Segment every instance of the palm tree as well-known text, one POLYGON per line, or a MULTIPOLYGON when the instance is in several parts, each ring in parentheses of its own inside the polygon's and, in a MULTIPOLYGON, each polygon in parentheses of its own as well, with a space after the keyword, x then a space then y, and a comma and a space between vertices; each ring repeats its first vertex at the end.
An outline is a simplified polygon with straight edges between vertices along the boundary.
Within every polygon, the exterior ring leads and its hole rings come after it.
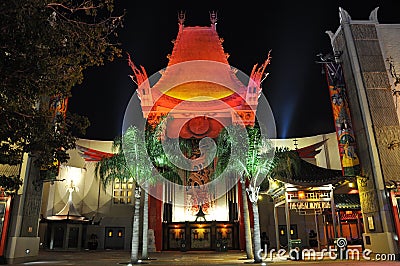
POLYGON ((273 162, 270 173, 269 173, 268 177, 273 179, 277 176, 285 177, 290 180, 298 175, 300 171, 301 159, 296 151, 291 150, 287 147, 280 147, 276 148, 273 162))
POLYGON ((246 253, 247 259, 254 259, 253 250, 253 248, 251 236, 251 228, 249 210, 247 199, 246 190, 246 181, 243 177, 243 174, 240 179, 242 196, 242 204, 244 216, 244 227, 245 233, 246 253))
POLYGON ((108 157, 104 157, 96 163, 95 168, 95 174, 96 178, 99 178, 102 183, 104 189, 106 189, 107 185, 114 180, 119 179, 123 181, 126 181, 132 178, 131 173, 127 170, 125 159, 123 155, 121 145, 122 145, 122 141, 120 137, 118 137, 113 140, 112 151, 115 155, 108 157))
MULTIPOLYGON (((169 160, 174 157, 174 153, 169 153, 169 158, 164 150, 164 146, 171 150, 175 148, 179 148, 179 151, 184 150, 182 147, 175 147, 176 142, 171 142, 165 134, 165 125, 167 122, 167 118, 162 116, 156 126, 147 123, 146 126, 145 138, 147 151, 150 158, 152 164, 155 168, 154 169, 161 174, 162 178, 164 178, 170 181, 175 183, 182 184, 182 180, 178 174, 179 167, 178 167, 169 160)), ((184 145, 184 142, 180 142, 179 145, 184 145)), ((176 154, 180 154, 177 151, 176 154)))
POLYGON ((148 185, 147 183, 145 184, 144 193, 143 213, 142 238, 142 248, 141 259, 143 260, 147 260, 149 259, 148 250, 148 227, 149 229, 148 222, 148 202, 149 196, 147 190, 148 192, 148 185))
POLYGON ((253 239, 254 243, 254 262, 258 263, 262 261, 261 254, 262 249, 261 244, 258 207, 258 199, 260 187, 271 167, 273 162, 274 149, 271 141, 267 137, 263 135, 259 127, 256 126, 247 128, 248 134, 248 143, 249 147, 246 159, 246 164, 243 168, 244 174, 250 185, 246 189, 249 199, 252 204, 254 227, 253 239))
MULTIPOLYGON (((153 174, 153 167, 150 159, 148 155, 145 138, 145 131, 140 131, 137 127, 131 126, 126 131, 123 136, 123 147, 126 164, 139 186, 144 188, 144 201, 143 234, 142 256, 144 259, 148 259, 147 230, 148 232, 148 195, 147 191, 150 184, 154 184, 156 180, 153 174)), ((138 246, 139 248, 138 238, 132 238, 132 249, 131 260, 134 264, 138 262, 138 246)), ((139 231, 139 224, 134 222, 134 230, 139 231)), ((135 204, 135 213, 139 212, 140 204, 138 199, 138 208, 136 208, 136 201, 135 204)), ((139 221, 139 215, 137 215, 137 221, 139 221)), ((139 187, 139 192, 141 191, 139 187)), ((138 196, 140 199, 140 194, 138 196)))
MULTIPOLYGON (((95 170, 95 176, 101 180, 104 190, 108 184, 115 180, 127 181, 133 178, 132 174, 127 166, 125 158, 122 147, 122 139, 118 137, 114 139, 112 149, 114 155, 110 157, 103 157, 100 161, 96 163, 95 170)), ((140 205, 140 194, 138 186, 135 184, 134 190, 135 188, 134 212, 132 234, 131 261, 131 263, 138 263, 138 246, 139 232, 138 228, 139 218, 138 220, 140 205)))
POLYGON ((246 150, 246 154, 244 159, 234 158, 234 162, 232 166, 239 170, 239 173, 243 173, 242 179, 243 185, 248 180, 248 187, 244 189, 247 193, 250 201, 252 205, 254 225, 253 235, 254 251, 253 249, 254 262, 258 263, 262 261, 261 254, 262 249, 261 245, 258 208, 258 197, 261 184, 270 170, 273 160, 274 151, 272 143, 267 137, 263 135, 259 126, 246 126, 247 138, 239 137, 241 138, 236 138, 235 145, 236 149, 246 150))
MULTIPOLYGON (((160 122, 155 126, 146 123, 145 137, 146 149, 149 160, 146 162, 153 165, 157 168, 148 167, 156 172, 159 172, 155 170, 162 170, 162 176, 168 180, 175 182, 177 181, 180 183, 180 179, 175 170, 175 166, 169 161, 163 149, 161 140, 163 132, 164 122, 164 118, 161 118, 160 122)), ((143 240, 141 258, 145 260, 149 259, 148 252, 148 198, 149 200, 148 189, 149 183, 154 184, 156 180, 157 174, 152 174, 152 179, 150 180, 147 179, 144 184, 144 188, 143 221, 143 240)))
POLYGON ((242 203, 244 227, 246 251, 246 255, 247 259, 254 259, 251 232, 251 228, 248 203, 245 184, 246 182, 242 173, 237 171, 245 164, 244 158, 247 152, 246 146, 243 141, 246 137, 243 127, 233 125, 227 127, 222 130, 217 139, 217 152, 216 156, 218 161, 214 175, 219 177, 224 171, 228 174, 236 176, 240 173, 240 182, 242 195, 242 203), (232 156, 232 147, 241 152, 232 156))
MULTIPOLYGON (((131 126, 125 132, 122 138, 116 138, 113 143, 114 156, 104 158, 97 163, 95 169, 96 178, 97 177, 101 179, 104 189, 112 180, 118 179, 125 181, 132 179, 136 180, 135 193, 134 213, 132 231, 131 256, 130 260, 131 264, 137 264, 139 261, 139 216, 141 191, 140 186, 147 186, 148 182, 152 182, 152 169, 150 161, 148 157, 144 140, 144 132, 140 131, 138 128, 131 126)), ((148 197, 146 193, 144 197, 148 197)), ((146 239, 147 237, 147 229, 146 231, 146 239)))

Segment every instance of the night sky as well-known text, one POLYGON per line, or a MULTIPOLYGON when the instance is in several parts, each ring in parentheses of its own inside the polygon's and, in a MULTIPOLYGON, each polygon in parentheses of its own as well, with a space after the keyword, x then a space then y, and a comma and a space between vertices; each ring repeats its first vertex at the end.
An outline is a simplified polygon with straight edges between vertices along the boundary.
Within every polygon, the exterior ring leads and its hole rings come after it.
POLYGON ((132 73, 127 63, 126 52, 130 54, 135 64, 144 66, 149 76, 167 66, 168 60, 166 56, 172 52, 173 45, 171 41, 176 38, 178 30, 177 13, 181 10, 186 12, 185 26, 210 26, 209 12, 215 10, 218 15, 217 32, 224 41, 223 45, 225 52, 230 54, 228 60, 231 65, 249 75, 254 64, 264 62, 270 49, 272 60, 266 71, 270 73, 262 84, 264 94, 270 105, 274 115, 278 138, 305 137, 334 131, 334 126, 327 85, 325 77, 321 72, 321 66, 315 62, 319 53, 327 54, 331 52, 330 40, 325 31, 329 30, 335 32, 339 26, 339 7, 344 8, 354 20, 367 20, 371 11, 378 6, 378 19, 381 24, 400 23, 400 1, 376 1, 372 0, 356 1, 320 1, 312 6, 311 1, 263 1, 263 6, 252 1, 230 2, 213 1, 212 5, 205 1, 150 1, 116 0, 116 13, 126 9, 124 28, 119 31, 119 40, 124 51, 122 57, 104 66, 87 69, 84 82, 73 89, 69 104, 69 110, 88 117, 91 123, 84 138, 99 140, 111 140, 121 134, 123 116, 128 103, 135 91, 136 86, 129 77, 132 73))

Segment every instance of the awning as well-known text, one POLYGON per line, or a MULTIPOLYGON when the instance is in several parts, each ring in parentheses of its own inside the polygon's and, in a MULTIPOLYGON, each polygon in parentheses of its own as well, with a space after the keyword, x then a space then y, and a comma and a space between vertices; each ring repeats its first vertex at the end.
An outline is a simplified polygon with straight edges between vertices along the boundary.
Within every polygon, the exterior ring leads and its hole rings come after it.
POLYGON ((0 175, 11 176, 19 176, 20 172, 20 165, 16 165, 0 164, 0 175))
POLYGON ((304 186, 320 186, 328 184, 338 185, 348 178, 343 176, 341 170, 330 169, 318 166, 308 162, 302 159, 296 151, 286 151, 274 153, 277 161, 277 162, 273 169, 271 177, 274 179, 287 183, 295 185, 304 186))
POLYGON ((360 209, 361 207, 360 203, 359 194, 334 194, 334 201, 337 209, 360 209))

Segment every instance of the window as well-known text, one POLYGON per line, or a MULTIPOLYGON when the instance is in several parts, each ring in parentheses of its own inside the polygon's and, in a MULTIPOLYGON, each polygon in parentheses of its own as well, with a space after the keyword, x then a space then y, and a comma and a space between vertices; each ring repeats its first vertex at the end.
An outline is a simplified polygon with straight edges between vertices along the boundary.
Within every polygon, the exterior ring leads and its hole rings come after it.
POLYGON ((119 179, 115 179, 114 181, 113 188, 113 203, 116 204, 132 204, 133 200, 133 195, 134 195, 133 191, 134 187, 134 180, 132 179, 126 180, 128 181, 123 181, 119 179))

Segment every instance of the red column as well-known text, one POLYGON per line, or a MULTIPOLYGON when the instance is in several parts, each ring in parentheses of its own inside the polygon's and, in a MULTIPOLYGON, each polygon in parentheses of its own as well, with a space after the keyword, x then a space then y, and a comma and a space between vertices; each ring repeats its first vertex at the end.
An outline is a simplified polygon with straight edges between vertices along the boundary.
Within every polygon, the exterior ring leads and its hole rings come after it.
POLYGON ((2 234, 1 232, 0 251, 0 256, 4 256, 5 247, 7 238, 7 234, 9 225, 9 221, 11 208, 11 196, 8 196, 0 195, 0 200, 3 202, 5 202, 5 207, 3 219, 3 224, 1 230, 2 234))
POLYGON ((237 184, 238 190, 238 196, 239 214, 239 218, 238 216, 239 222, 239 246, 241 250, 244 250, 245 248, 245 236, 244 223, 243 216, 244 218, 243 207, 242 189, 241 186, 240 182, 239 180, 237 184))
MULTIPOLYGON (((242 194, 242 190, 240 180, 239 180, 237 184, 238 190, 238 202, 240 207, 239 218, 239 225, 240 245, 240 249, 245 249, 245 240, 244 217, 243 201, 242 194)), ((252 204, 249 200, 247 196, 246 199, 248 204, 250 223, 250 227, 253 228, 254 226, 254 222, 252 204)), ((247 186, 247 182, 249 181, 246 181, 246 188, 247 186)))
MULTIPOLYGON (((399 213, 399 209, 398 208, 396 196, 399 196, 400 193, 398 192, 392 191, 390 192, 391 198, 391 200, 394 219, 395 225, 395 227, 397 235, 400 235, 400 219, 398 213, 399 213)), ((398 243, 400 243, 400 239, 398 239, 398 243)))
POLYGON ((153 229, 154 230, 155 240, 156 249, 157 251, 161 251, 162 247, 162 234, 163 236, 162 227, 162 201, 150 195, 163 195, 163 187, 160 183, 150 188, 149 203, 149 229, 153 229))

